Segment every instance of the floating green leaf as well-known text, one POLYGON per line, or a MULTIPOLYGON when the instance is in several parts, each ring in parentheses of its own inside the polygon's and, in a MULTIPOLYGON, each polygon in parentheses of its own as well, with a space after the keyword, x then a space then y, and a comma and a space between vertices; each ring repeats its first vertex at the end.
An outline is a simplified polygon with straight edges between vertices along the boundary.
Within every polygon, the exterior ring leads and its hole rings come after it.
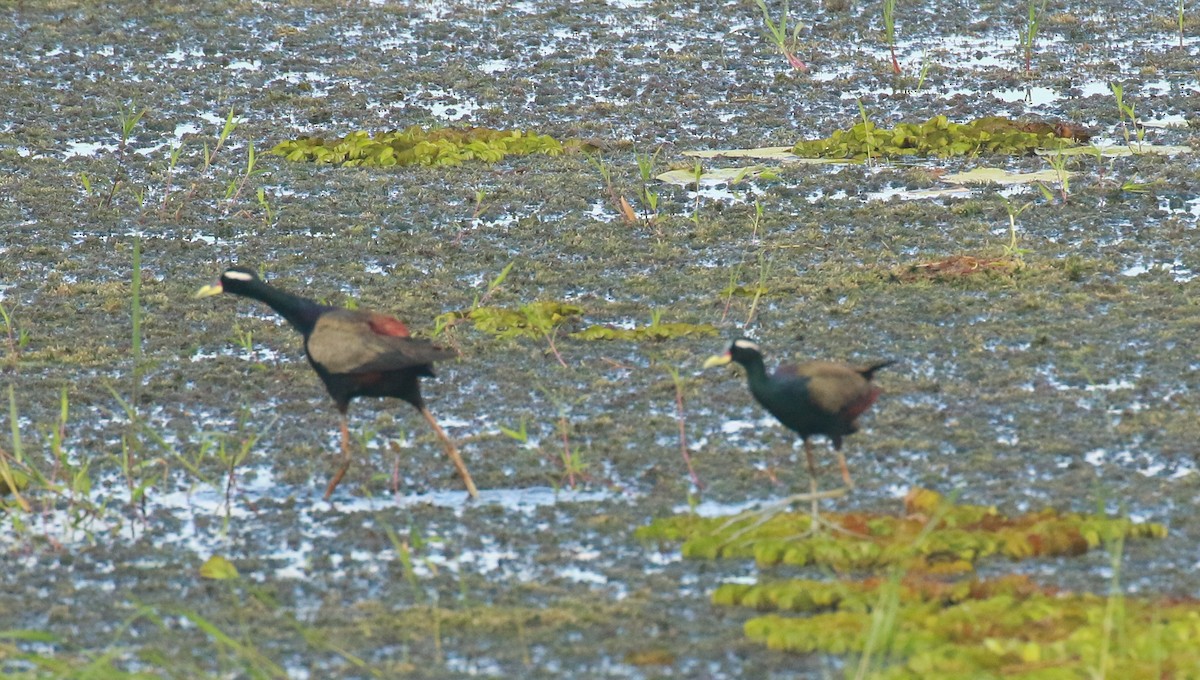
POLYGON ((1038 155, 1050 155, 1060 153, 1064 155, 1087 155, 1107 157, 1115 157, 1135 155, 1174 155, 1184 153, 1194 153, 1195 149, 1187 146, 1144 144, 1132 143, 1128 145, 1113 145, 1101 147, 1093 145, 1077 147, 1056 151, 1038 150, 1038 155))
POLYGON ((747 637, 773 649, 804 653, 852 654, 862 652, 874 609, 884 588, 898 587, 898 606, 889 649, 894 662, 869 676, 890 679, 1013 678, 1088 678, 1106 648, 1108 660, 1104 678, 1200 677, 1200 603, 1191 599, 1153 599, 1141 597, 1117 597, 1122 613, 1117 622, 1106 618, 1114 600, 1089 594, 1072 594, 1039 587, 1026 577, 1013 575, 996 579, 947 582, 929 578, 910 578, 894 584, 882 579, 830 582, 798 580, 749 585, 725 584, 718 588, 712 598, 715 604, 750 607, 762 611, 810 613, 805 618, 770 614, 750 619, 743 625, 747 637), (1116 628, 1114 643, 1106 625, 1116 628))
POLYGON ((958 173, 948 174, 941 177, 942 181, 954 184, 991 183, 1006 185, 1025 184, 1030 184, 1038 182, 1061 182, 1064 175, 1068 178, 1073 174, 1066 171, 1061 175, 1053 169, 1027 173, 1015 173, 999 168, 975 168, 969 171, 958 173))
POLYGON ((466 321, 472 322, 476 329, 501 338, 528 337, 539 338, 549 333, 565 322, 582 314, 583 308, 562 302, 550 301, 539 301, 513 309, 501 307, 481 306, 462 312, 449 312, 438 317, 435 323, 440 327, 450 326, 466 321))
POLYGON ((815 164, 838 163, 845 163, 850 161, 839 159, 813 158, 806 158, 798 156, 792 151, 793 147, 789 146, 781 147, 765 147, 745 149, 727 149, 692 151, 683 151, 682 155, 690 157, 709 159, 722 158, 747 158, 759 160, 772 160, 790 163, 815 164))
POLYGON ((890 158, 909 156, 942 157, 989 154, 1025 155, 1040 149, 1060 149, 1076 145, 1074 138, 1058 136, 1058 127, 1043 123, 1023 123, 1000 117, 986 117, 964 124, 950 122, 945 116, 936 116, 923 123, 901 123, 891 130, 879 128, 869 121, 864 121, 846 130, 837 130, 828 138, 798 142, 792 149, 795 154, 802 157, 843 159, 890 158))
POLYGON ((199 573, 201 577, 216 580, 220 580, 235 579, 239 577, 239 573, 235 565, 226 558, 218 555, 214 555, 207 560, 200 568, 199 573))
POLYGON ((822 517, 846 531, 808 534, 809 514, 782 512, 755 526, 758 518, 703 517, 683 515, 657 519, 636 531, 642 540, 683 541, 682 555, 695 559, 754 559, 759 565, 818 565, 840 570, 876 569, 893 565, 935 573, 958 573, 972 570, 980 559, 1003 556, 1013 560, 1082 554, 1106 542, 1125 538, 1164 537, 1167 529, 1163 525, 1135 523, 1127 519, 1044 510, 1013 517, 1002 515, 994 507, 947 504, 937 493, 916 488, 906 499, 906 514, 899 516, 864 513, 826 514, 822 517), (935 512, 941 519, 914 552, 913 543, 935 512))
POLYGON ((743 181, 761 176, 767 179, 774 178, 774 174, 769 171, 763 166, 748 166, 750 167, 717 168, 703 171, 699 176, 693 170, 679 169, 662 173, 655 177, 660 181, 681 186, 695 185, 697 181, 706 184, 737 184, 743 181))
POLYGON ((564 147, 552 137, 520 131, 502 131, 485 128, 445 128, 427 129, 413 126, 401 131, 394 130, 371 135, 364 131, 357 131, 340 138, 303 137, 279 143, 270 152, 294 162, 328 163, 349 166, 445 165, 459 165, 468 161, 496 162, 508 155, 524 155, 535 153, 560 155, 564 147))
POLYGON ((9 467, 6 460, 0 459, 0 497, 11 495, 14 487, 18 492, 23 491, 28 487, 30 480, 29 475, 20 470, 9 467))

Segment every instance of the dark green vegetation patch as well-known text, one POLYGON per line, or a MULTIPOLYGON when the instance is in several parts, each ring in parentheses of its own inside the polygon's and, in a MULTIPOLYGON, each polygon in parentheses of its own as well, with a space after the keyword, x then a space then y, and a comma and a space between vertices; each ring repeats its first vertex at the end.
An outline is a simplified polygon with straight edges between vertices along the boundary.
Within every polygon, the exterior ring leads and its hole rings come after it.
POLYGON ((534 153, 560 155, 564 147, 553 137, 520 131, 503 131, 478 127, 459 129, 453 128, 425 129, 418 126, 412 126, 402 131, 389 131, 371 135, 364 131, 357 131, 340 138, 303 137, 279 143, 270 152, 296 162, 328 163, 349 166, 445 165, 454 166, 470 161, 496 162, 508 155, 526 155, 534 153))
POLYGON ((934 492, 917 488, 908 495, 904 517, 863 513, 825 514, 821 516, 844 530, 805 535, 811 521, 808 514, 785 512, 755 527, 757 519, 705 518, 690 514, 658 519, 637 531, 642 540, 683 541, 683 556, 698 559, 733 558, 752 558, 759 564, 821 565, 842 571, 876 569, 895 565, 914 570, 941 573, 958 573, 972 570, 979 559, 1000 555, 1016 560, 1040 557, 1080 555, 1107 542, 1129 538, 1166 537, 1166 527, 1154 523, 1135 523, 1127 519, 1044 510, 1013 517, 1002 515, 994 507, 951 504, 934 492))
POLYGON ((836 130, 829 138, 798 142, 792 150, 796 155, 808 158, 851 159, 888 158, 907 156, 935 157, 968 156, 987 154, 1026 155, 1041 149, 1059 149, 1075 145, 1075 139, 1084 135, 1066 126, 1043 123, 1024 123, 1001 117, 985 117, 963 124, 950 122, 945 116, 936 116, 923 123, 901 123, 891 130, 879 128, 869 121, 862 122, 847 130, 836 130))
POLYGON ((895 617, 887 641, 893 663, 872 673, 869 677, 894 679, 1023 678, 1200 678, 1200 607, 1195 600, 1170 600, 1064 593, 1038 587, 1025 576, 1009 576, 993 580, 944 583, 930 579, 886 580, 835 583, 799 580, 756 585, 724 584, 712 595, 716 604, 754 607, 761 611, 812 612, 812 617, 792 617, 770 614, 748 620, 744 627, 746 636, 773 649, 807 653, 863 653, 881 602, 890 602, 887 614, 895 617))

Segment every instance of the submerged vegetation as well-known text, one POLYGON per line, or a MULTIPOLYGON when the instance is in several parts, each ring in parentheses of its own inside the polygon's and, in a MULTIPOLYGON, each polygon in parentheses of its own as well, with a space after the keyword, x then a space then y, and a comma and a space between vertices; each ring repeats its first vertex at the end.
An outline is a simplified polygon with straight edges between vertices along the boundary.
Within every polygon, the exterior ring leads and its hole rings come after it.
POLYGON ((364 131, 356 131, 339 138, 304 137, 279 143, 271 150, 272 154, 285 157, 288 161, 324 163, 346 166, 370 166, 385 167, 411 165, 452 166, 471 161, 494 163, 509 155, 526 155, 534 153, 557 155, 563 153, 564 147, 559 141, 549 136, 521 131, 504 131, 485 128, 442 128, 428 129, 412 126, 404 130, 391 130, 373 135, 364 131))

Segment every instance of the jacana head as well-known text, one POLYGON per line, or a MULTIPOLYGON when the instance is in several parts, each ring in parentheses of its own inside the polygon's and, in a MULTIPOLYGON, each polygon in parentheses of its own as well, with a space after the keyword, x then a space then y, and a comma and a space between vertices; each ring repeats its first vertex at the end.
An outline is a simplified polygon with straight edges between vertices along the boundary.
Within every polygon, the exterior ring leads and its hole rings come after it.
POLYGON ((729 349, 723 354, 712 356, 705 361, 703 368, 725 365, 734 362, 744 365, 751 361, 757 360, 761 361, 762 355, 761 349, 757 343, 745 337, 741 337, 733 341, 729 349))
POLYGON ((195 294, 195 298, 204 298, 226 292, 237 293, 262 281, 254 270, 243 267, 230 267, 223 272, 216 283, 204 286, 195 294))

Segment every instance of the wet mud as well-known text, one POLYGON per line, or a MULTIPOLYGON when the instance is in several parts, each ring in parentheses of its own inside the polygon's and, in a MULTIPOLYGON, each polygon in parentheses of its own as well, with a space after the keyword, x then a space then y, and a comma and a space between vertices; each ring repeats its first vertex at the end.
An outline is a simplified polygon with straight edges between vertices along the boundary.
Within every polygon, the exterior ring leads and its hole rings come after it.
MULTIPOLYGON (((1195 154, 1069 158, 1070 189, 976 187, 967 198, 872 200, 879 191, 938 187, 941 174, 985 165, 1027 171, 1049 168, 1046 158, 967 158, 860 165, 773 165, 774 177, 695 190, 649 181, 659 203, 652 220, 636 157, 656 154, 655 173, 695 165, 684 151, 788 145, 859 123, 861 107, 876 124, 993 115, 1078 122, 1123 147, 1123 120, 1106 83, 1119 82, 1143 123, 1147 142, 1192 146, 1199 90, 1195 17, 1186 17, 1182 48, 1171 13, 1151 4, 1108 3, 1061 8, 1044 20, 1028 74, 1015 36, 1026 8, 961 2, 898 8, 899 76, 893 75, 877 6, 792 4, 808 74, 794 71, 766 38, 758 8, 751 2, 531 2, 259 3, 15 3, 0 21, 6 77, 0 80, 0 301, 9 318, 0 336, 3 396, 20 437, 0 442, 47 478, 26 488, 33 511, 1 510, 0 631, 39 631, 48 637, 0 646, 4 672, 53 677, 36 659, 177 677, 836 677, 844 659, 770 652, 742 638, 747 613, 708 602, 718 585, 758 574, 749 563, 683 561, 677 546, 639 544, 633 529, 699 502, 734 509, 806 488, 806 470, 790 435, 753 403, 738 372, 700 370, 701 361, 740 334, 752 334, 776 360, 898 358, 877 380, 886 392, 846 446, 858 487, 837 509, 894 512, 906 490, 917 485, 1007 511, 1104 509, 1167 525, 1168 539, 1127 545, 1121 582, 1132 592, 1200 597, 1193 507, 1197 492, 1196 234, 1200 185, 1195 154), (429 406, 459 443, 484 499, 471 505, 427 426, 405 403, 359 400, 350 408, 358 455, 331 506, 319 500, 335 461, 338 415, 303 357, 299 336, 256 302, 190 297, 230 263, 258 267, 271 283, 324 301, 389 311, 427 337, 444 312, 560 300, 583 307, 583 316, 540 338, 497 338, 461 323, 438 337, 463 352, 424 384, 429 406), (266 153, 281 140, 416 125, 519 129, 592 143, 599 154, 537 155, 456 167, 344 168, 292 163, 266 153), (591 324, 646 325, 656 313, 663 321, 715 325, 722 335, 652 342, 584 341, 569 334, 591 324), (946 277, 911 277, 912 266, 956 256, 1020 258, 1015 270, 946 277), (239 579, 205 580, 198 570, 214 554, 231 560, 239 579), (703 489, 694 489, 681 456, 676 370, 688 447, 703 489), (612 195, 627 199, 639 219, 625 221, 612 195), (140 290, 134 303, 134 249, 140 252, 140 290), (494 292, 487 285, 512 261, 512 271, 494 292), (230 109, 237 125, 221 140, 230 109)), ((1110 558, 1103 553, 980 569, 1031 574, 1047 586, 1107 593, 1110 558)), ((822 484, 838 483, 832 455, 821 457, 822 484)))

